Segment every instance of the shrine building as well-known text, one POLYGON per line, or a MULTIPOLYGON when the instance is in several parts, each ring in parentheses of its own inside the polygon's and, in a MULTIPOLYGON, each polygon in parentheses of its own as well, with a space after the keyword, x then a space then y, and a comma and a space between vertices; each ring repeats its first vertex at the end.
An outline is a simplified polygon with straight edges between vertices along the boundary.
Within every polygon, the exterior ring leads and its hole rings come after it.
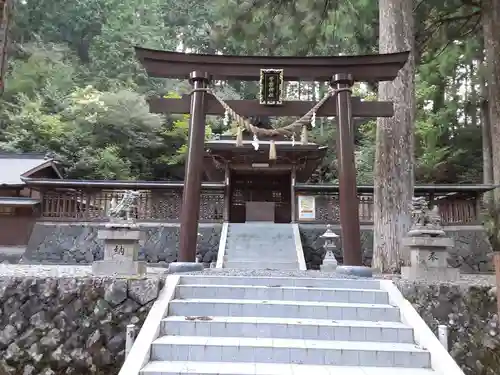
POLYGON ((287 139, 282 136, 268 137, 258 140, 258 151, 254 146, 255 141, 248 135, 244 135, 242 144, 238 146, 234 137, 225 136, 205 142, 206 150, 204 161, 204 167, 206 178, 210 181, 224 181, 226 186, 225 195, 225 211, 224 216, 228 222, 239 223, 250 221, 266 221, 278 223, 291 223, 297 216, 297 205, 295 199, 295 183, 305 183, 320 164, 328 148, 312 143, 303 144, 297 141, 287 139), (271 143, 276 151, 276 159, 270 159, 271 143))

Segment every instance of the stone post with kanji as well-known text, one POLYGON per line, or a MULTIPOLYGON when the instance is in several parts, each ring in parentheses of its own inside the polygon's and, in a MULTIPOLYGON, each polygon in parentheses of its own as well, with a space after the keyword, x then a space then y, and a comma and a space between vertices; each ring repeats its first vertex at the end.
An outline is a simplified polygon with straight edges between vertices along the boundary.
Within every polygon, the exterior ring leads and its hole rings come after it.
POLYGON ((412 227, 408 233, 407 237, 403 238, 403 246, 409 248, 410 252, 410 265, 402 267, 401 273, 402 279, 413 280, 440 281, 454 281, 460 278, 459 270, 448 265, 448 250, 455 245, 454 239, 447 237, 442 227, 440 214, 437 206, 429 209, 427 201, 424 197, 416 197, 412 199, 412 227))
POLYGON ((133 213, 135 206, 140 194, 135 191, 125 191, 122 198, 117 204, 114 200, 108 213, 109 222, 102 228, 98 232, 98 239, 102 240, 104 244, 104 260, 93 261, 92 268, 93 274, 97 276, 105 276, 123 278, 142 278, 146 276, 146 262, 137 260, 140 248, 140 241, 144 239, 143 234, 136 222, 133 213))

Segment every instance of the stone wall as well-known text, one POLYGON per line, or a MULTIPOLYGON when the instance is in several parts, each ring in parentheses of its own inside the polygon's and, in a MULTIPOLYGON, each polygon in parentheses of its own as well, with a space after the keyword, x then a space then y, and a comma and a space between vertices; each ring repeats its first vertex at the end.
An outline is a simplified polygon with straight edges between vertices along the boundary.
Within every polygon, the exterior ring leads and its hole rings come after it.
MULTIPOLYGON (((161 278, 150 278, 146 280, 117 280, 86 277, 66 277, 57 278, 11 277, 0 277, 0 365, 7 370, 9 375, 104 375, 117 374, 124 359, 125 333, 127 324, 133 323, 140 327, 164 283, 161 278)), ((398 286, 433 330, 439 324, 450 324, 450 351, 467 375, 500 375, 500 346, 499 325, 493 288, 487 285, 475 285, 474 280, 452 285, 428 285, 424 283, 409 283, 396 280, 398 286)))
MULTIPOLYGON (((449 236, 455 239, 455 246, 450 252, 448 260, 449 264, 453 267, 459 268, 464 272, 468 273, 479 272, 489 272, 493 271, 493 265, 489 255, 492 251, 487 234, 482 227, 464 227, 464 229, 457 229, 460 227, 455 227, 448 229, 444 228, 449 236)), ((326 225, 308 224, 301 224, 299 225, 304 253, 308 269, 318 269, 324 256, 323 241, 320 237, 326 230, 326 225)), ((372 257, 373 245, 373 230, 369 227, 364 227, 361 231, 361 244, 363 252, 363 261, 365 265, 370 266, 372 257)), ((342 250, 341 237, 336 251, 336 257, 340 264, 342 261, 342 250)), ((333 231, 340 235, 340 226, 332 226, 333 231)))
POLYGON ((11 278, 1 277, 0 282, 0 364, 11 375, 58 375, 117 374, 124 359, 125 338, 126 326, 132 323, 141 325, 164 283, 160 278, 143 280, 118 280, 91 278, 11 278))
MULTIPOLYGON (((90 223, 86 224, 51 223, 39 222, 34 227, 23 259, 23 263, 38 264, 88 264, 94 261, 103 259, 103 241, 97 239, 97 231, 103 224, 90 223)), ((141 244, 139 259, 165 266, 177 260, 180 224, 140 224, 141 229, 146 233, 145 242, 141 244)), ((199 232, 202 236, 199 240, 198 254, 201 261, 208 264, 216 260, 222 224, 200 224, 199 232)))
POLYGON ((500 324, 497 312, 496 297, 496 290, 490 285, 477 285, 470 274, 471 279, 460 283, 450 284, 432 284, 396 281, 397 285, 404 295, 413 305, 428 325, 436 332, 439 324, 449 325, 449 350, 452 356, 467 375, 500 375, 500 324))

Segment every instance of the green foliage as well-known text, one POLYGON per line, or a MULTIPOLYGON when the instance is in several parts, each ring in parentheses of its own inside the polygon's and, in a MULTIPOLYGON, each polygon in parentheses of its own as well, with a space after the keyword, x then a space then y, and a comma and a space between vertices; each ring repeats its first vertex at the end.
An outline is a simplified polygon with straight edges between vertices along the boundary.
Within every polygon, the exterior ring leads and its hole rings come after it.
POLYGON ((6 106, 3 114, 7 117, 0 145, 1 150, 51 153, 58 157, 65 168, 66 176, 72 178, 84 178, 107 179, 154 178, 156 169, 163 164, 176 164, 183 161, 188 129, 188 115, 177 119, 166 119, 150 112, 144 97, 137 93, 127 90, 121 90, 114 92, 101 92, 90 86, 77 88, 59 103, 60 111, 53 113, 43 106, 44 100, 37 96, 31 99, 24 94, 17 95, 17 106, 6 106))
POLYGON ((483 220, 483 224, 485 228, 488 235, 489 241, 492 247, 493 251, 500 252, 500 212, 493 210, 485 215, 484 214, 483 220))
MULTIPOLYGON (((183 163, 187 145, 189 116, 162 116, 149 113, 145 98, 152 93, 170 96, 188 89, 188 83, 148 78, 135 57, 133 46, 138 45, 150 48, 215 53, 261 55, 320 55, 373 53, 377 52, 378 22, 377 2, 362 0, 320 2, 309 0, 271 2, 262 0, 159 1, 103 0, 53 2, 42 0, 17 3, 12 32, 12 51, 5 92, 0 103, 0 148, 6 150, 51 152, 64 163, 66 176, 74 178, 159 179, 171 178, 183 163)), ((481 182, 481 136, 478 104, 481 99, 479 83, 482 48, 476 25, 478 9, 460 0, 447 0, 443 2, 422 1, 416 8, 417 54, 416 179, 421 182, 481 182)), ((337 181, 336 158, 336 128, 334 120, 322 119, 310 137, 330 149, 312 181, 337 181)), ((370 121, 356 128, 358 182, 371 185, 373 179, 375 121, 370 121)), ((255 98, 257 87, 253 82, 217 83, 217 89, 224 98, 255 98)), ((303 85, 290 93, 313 100, 319 99, 317 86, 303 85)), ((376 96, 372 86, 356 87, 359 95, 372 99, 376 96)), ((219 121, 208 120, 206 133, 209 138, 213 130, 224 133, 219 121)), ((288 123, 288 119, 274 120, 275 124, 288 123)), ((320 85, 318 91, 324 93, 325 87, 320 85)))

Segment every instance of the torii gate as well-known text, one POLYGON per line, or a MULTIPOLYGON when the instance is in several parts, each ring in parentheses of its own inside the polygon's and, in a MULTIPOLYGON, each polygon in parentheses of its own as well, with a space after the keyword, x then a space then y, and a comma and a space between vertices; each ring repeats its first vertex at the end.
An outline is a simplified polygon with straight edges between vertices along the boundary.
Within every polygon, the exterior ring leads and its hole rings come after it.
POLYGON ((369 82, 392 81, 406 62, 410 52, 374 55, 327 57, 271 57, 191 54, 154 50, 136 47, 136 54, 150 77, 189 79, 193 87, 192 95, 176 99, 155 98, 149 101, 151 111, 157 113, 191 114, 181 217, 179 262, 195 262, 196 253, 205 129, 205 115, 225 115, 229 107, 239 116, 303 116, 302 120, 309 120, 313 116, 336 116, 338 125, 338 147, 340 218, 344 265, 356 268, 362 265, 362 260, 356 179, 353 117, 393 117, 393 102, 370 101, 366 102, 351 96, 350 89, 354 82, 369 82), (281 101, 283 81, 301 81, 330 82, 334 91, 314 113, 310 111, 317 103, 306 101, 281 101), (223 101, 208 96, 207 86, 211 79, 220 80, 261 81, 261 100, 233 100, 223 101), (262 89, 264 83, 273 89, 262 89))

